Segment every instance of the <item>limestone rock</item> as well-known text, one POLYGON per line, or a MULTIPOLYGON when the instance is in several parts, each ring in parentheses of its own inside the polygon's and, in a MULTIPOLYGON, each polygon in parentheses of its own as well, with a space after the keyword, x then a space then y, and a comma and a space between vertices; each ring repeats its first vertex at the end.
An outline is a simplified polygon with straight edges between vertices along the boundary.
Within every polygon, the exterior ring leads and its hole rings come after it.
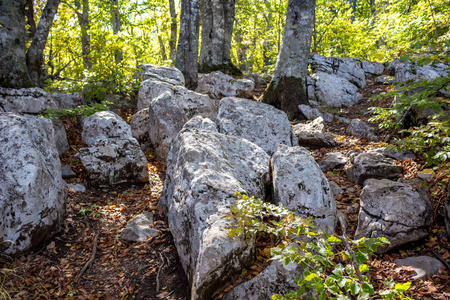
POLYGON ((90 184, 96 186, 107 186, 121 183, 130 182, 140 183, 148 181, 148 163, 143 153, 137 140, 133 138, 128 139, 112 140, 113 139, 103 140, 99 140, 94 144, 87 148, 80 149, 80 158, 90 180, 90 184))
POLYGON ((246 98, 253 99, 254 81, 247 79, 236 79, 219 71, 215 71, 202 77, 199 81, 198 86, 196 92, 205 94, 209 95, 212 99, 220 99, 224 97, 233 97, 246 98))
POLYGON ((344 191, 336 182, 332 181, 329 182, 331 194, 334 195, 343 193, 344 191))
POLYGON ((327 113, 323 114, 316 108, 314 108, 308 105, 301 104, 298 108, 299 108, 300 112, 309 120, 314 119, 318 117, 322 117, 323 118, 325 122, 332 122, 334 117, 333 116, 331 113, 327 113))
POLYGON ((70 146, 67 138, 66 131, 64 125, 62 121, 58 119, 53 119, 52 122, 53 122, 53 126, 55 138, 55 144, 60 157, 61 156, 65 153, 65 152, 69 150, 70 146))
POLYGON ((61 172, 62 178, 71 178, 76 177, 76 174, 69 165, 65 165, 61 167, 61 172))
POLYGON ((372 179, 368 179, 365 183, 361 195, 361 201, 358 225, 355 235, 356 240, 362 237, 372 238, 381 237, 385 237, 390 241, 390 245, 386 247, 377 249, 381 253, 407 243, 418 240, 428 235, 427 227, 432 223, 432 209, 431 202, 424 189, 415 187, 414 182, 408 183, 397 182, 385 179, 380 180, 372 179))
POLYGON ((83 185, 79 184, 67 184, 67 187, 70 191, 75 192, 80 192, 84 193, 86 190, 86 189, 83 185))
POLYGON ((122 118, 113 112, 109 111, 102 111, 94 114, 86 118, 83 123, 82 140, 86 145, 90 146, 99 141, 111 139, 128 139, 132 138, 131 128, 122 118))
POLYGON ((361 185, 369 178, 380 179, 386 178, 387 179, 394 179, 400 177, 403 169, 401 165, 397 164, 396 160, 388 157, 377 151, 371 150, 356 156, 353 161, 353 166, 347 169, 346 173, 349 180, 358 184, 361 185))
POLYGON ((333 147, 337 146, 337 142, 334 139, 334 135, 328 132, 324 132, 324 126, 322 117, 318 117, 311 122, 304 124, 300 123, 295 125, 292 129, 293 133, 298 139, 298 143, 300 146, 305 145, 322 146, 329 147, 333 147))
POLYGON ((156 157, 165 163, 171 143, 186 122, 196 115, 200 115, 207 118, 214 120, 217 116, 219 105, 219 100, 211 99, 206 95, 197 93, 189 90, 183 87, 177 86, 171 92, 166 92, 160 96, 152 100, 149 110, 149 134, 150 140, 154 147, 156 157))
POLYGON ((126 227, 122 230, 120 234, 120 238, 125 241, 132 242, 145 242, 148 237, 154 237, 158 236, 159 230, 152 228, 153 224, 153 213, 145 211, 144 212, 136 216, 127 223, 126 227))
POLYGON ((361 66, 364 71, 366 76, 372 76, 381 75, 384 71, 384 66, 382 63, 376 62, 362 61, 361 64, 361 66))
POLYGON ((227 223, 223 216, 230 211, 230 205, 235 203, 234 192, 242 192, 264 199, 265 188, 269 181, 269 157, 265 151, 256 145, 242 138, 225 135, 211 131, 191 127, 183 129, 177 136, 172 145, 167 161, 167 168, 164 188, 160 200, 160 207, 168 211, 168 222, 182 265, 191 284, 192 299, 212 299, 216 293, 224 287, 234 274, 241 272, 242 268, 247 267, 253 262, 255 248, 253 239, 234 238, 230 240, 226 229, 227 223))
POLYGON ((200 115, 196 115, 187 122, 183 127, 183 129, 187 130, 198 129, 202 129, 215 132, 218 133, 218 130, 216 125, 212 120, 208 118, 204 118, 200 115))
POLYGON ((358 89, 355 85, 351 83, 346 79, 335 74, 331 74, 323 72, 317 72, 311 76, 316 80, 315 87, 315 98, 320 105, 324 105, 328 107, 338 108, 344 105, 350 106, 355 104, 359 102, 364 97, 358 93, 358 89))
POLYGON ((366 123, 357 119, 352 119, 350 123, 347 127, 345 132, 355 137, 359 137, 363 138, 368 141, 372 141, 374 142, 379 141, 379 139, 376 135, 373 128, 371 127, 366 123))
POLYGON ((323 230, 330 233, 334 232, 336 208, 336 204, 333 196, 330 191, 330 187, 327 179, 309 152, 304 147, 289 147, 285 145, 279 145, 277 150, 271 160, 274 195, 274 202, 280 204, 297 213, 302 217, 306 217, 313 216, 313 221, 323 230))
POLYGON ((149 148, 150 144, 149 131, 149 108, 147 108, 137 112, 131 117, 130 122, 131 131, 132 135, 140 144, 143 151, 149 148))
POLYGON ((332 152, 325 154, 324 160, 320 161, 319 164, 320 167, 323 172, 330 171, 328 170, 332 170, 335 168, 342 168, 348 161, 348 160, 345 156, 338 152, 332 152))
POLYGON ((217 116, 216 123, 220 133, 244 138, 254 143, 262 148, 270 155, 276 151, 278 145, 281 144, 292 146, 297 144, 297 140, 292 133, 291 126, 286 114, 282 111, 277 109, 270 105, 250 100, 237 98, 227 97, 220 100, 219 112, 217 116))
POLYGON ((28 115, 20 115, 12 113, 0 113, 0 239, 0 251, 9 255, 14 255, 23 253, 39 245, 57 231, 65 213, 66 194, 65 183, 62 179, 60 162, 54 139, 53 126, 51 120, 36 117, 28 115))
POLYGON ((417 81, 423 79, 434 79, 439 77, 443 77, 447 76, 450 72, 448 68, 450 65, 442 63, 439 63, 432 65, 431 64, 419 66, 414 62, 401 62, 398 58, 390 64, 389 68, 390 72, 395 74, 396 83, 399 84, 409 80, 417 81))
POLYGON ((172 84, 162 81, 151 78, 146 80, 142 82, 139 88, 138 96, 138 100, 137 107, 138 111, 148 108, 153 99, 163 94, 164 92, 171 91, 175 88, 172 84))
POLYGON ((142 70, 143 77, 143 81, 151 78, 160 81, 166 82, 172 85, 178 85, 185 86, 185 79, 181 71, 174 67, 168 66, 160 66, 149 64, 142 64, 137 67, 142 70))
POLYGON ((392 85, 394 82, 394 78, 391 76, 386 75, 382 75, 377 77, 374 79, 374 84, 381 85, 392 85))
POLYGON ((399 266, 406 266, 413 267, 416 273, 416 275, 412 277, 413 280, 418 279, 427 280, 427 276, 431 278, 434 275, 440 270, 440 268, 444 266, 440 261, 432 257, 426 256, 419 256, 417 257, 410 257, 403 259, 398 259, 394 261, 399 266))

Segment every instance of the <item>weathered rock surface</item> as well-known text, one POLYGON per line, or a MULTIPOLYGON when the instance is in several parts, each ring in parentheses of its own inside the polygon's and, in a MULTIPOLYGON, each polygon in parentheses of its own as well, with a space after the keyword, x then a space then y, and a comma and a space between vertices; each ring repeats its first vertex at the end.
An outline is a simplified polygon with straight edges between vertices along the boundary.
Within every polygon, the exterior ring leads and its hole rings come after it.
POLYGON ((160 201, 160 207, 168 211, 168 222, 183 267, 192 287, 192 299, 211 299, 235 273, 239 272, 253 262, 255 249, 253 239, 229 238, 225 228, 227 224, 223 217, 230 209, 230 205, 235 203, 235 191, 242 192, 264 199, 265 186, 269 183, 269 156, 264 150, 245 139, 191 127, 183 129, 177 136, 173 143, 168 156, 166 176, 164 188, 160 201))
POLYGON ((219 71, 215 71, 200 78, 196 92, 206 94, 214 99, 220 99, 226 97, 253 98, 254 82, 248 79, 236 79, 219 71))
POLYGON ((332 170, 335 168, 342 168, 348 161, 348 160, 345 156, 338 152, 333 152, 325 154, 325 158, 321 161, 319 162, 319 166, 323 172, 330 171, 328 170, 332 170))
POLYGON ((322 117, 318 117, 311 122, 305 124, 299 123, 292 127, 293 134, 298 138, 298 143, 300 146, 305 145, 322 146, 329 147, 333 147, 337 146, 337 142, 334 139, 334 135, 328 132, 324 132, 324 126, 322 117))
POLYGON ((352 119, 350 123, 347 127, 345 132, 355 137, 359 137, 363 138, 368 141, 375 141, 373 142, 379 141, 379 139, 376 135, 373 128, 371 127, 366 123, 357 119, 352 119))
POLYGON ((186 122, 196 115, 200 115, 207 118, 214 120, 217 115, 219 107, 219 101, 208 97, 207 95, 197 93, 189 90, 183 87, 177 86, 171 92, 166 92, 160 96, 152 100, 149 110, 149 134, 150 140, 154 147, 156 157, 165 163, 171 143, 186 122))
POLYGON ((67 187, 70 191, 75 192, 80 192, 84 193, 86 190, 85 186, 84 186, 80 184, 67 184, 67 187))
POLYGON ((415 188, 414 182, 408 183, 397 182, 385 179, 380 180, 372 179, 368 179, 365 183, 361 195, 361 201, 358 225, 354 238, 369 237, 367 238, 386 237, 390 242, 389 246, 377 249, 380 253, 407 243, 418 240, 428 235, 427 227, 432 223, 432 211, 431 202, 423 188, 415 188))
POLYGON ((320 72, 325 72, 331 74, 335 74, 340 77, 344 78, 355 85, 360 88, 364 88, 366 85, 366 79, 364 70, 361 66, 361 62, 357 59, 351 58, 346 59, 337 57, 325 57, 318 54, 314 53, 309 57, 309 62, 313 71, 320 72))
POLYGON ((165 92, 174 90, 174 85, 163 81, 157 80, 152 78, 142 82, 139 88, 138 96, 138 100, 137 107, 138 111, 148 108, 153 99, 163 94, 165 92))
POLYGON ((316 108, 314 108, 308 105, 306 105, 302 104, 298 107, 300 111, 308 120, 315 119, 318 117, 322 117, 323 118, 325 122, 332 122, 334 117, 333 116, 331 113, 327 113, 323 114, 316 108))
POLYGON ((319 105, 324 105, 328 107, 340 107, 343 105, 351 106, 359 102, 364 97, 358 93, 358 89, 355 85, 351 83, 346 79, 335 74, 331 74, 323 72, 317 72, 311 76, 315 79, 315 87, 314 91, 315 99, 319 105))
POLYGON ((413 267, 416 273, 412 278, 417 279, 427 280, 427 276, 431 278, 434 275, 440 270, 440 268, 444 266, 440 261, 432 257, 426 256, 419 256, 417 257, 410 257, 403 259, 398 259, 394 261, 399 266, 406 266, 413 267))
POLYGON ((153 224, 153 213, 145 211, 144 212, 136 216, 127 223, 126 227, 122 230, 120 234, 120 238, 125 241, 132 242, 142 242, 146 241, 150 237, 154 237, 158 236, 159 230, 152 228, 153 224))
POLYGON ((374 84, 381 85, 392 85, 394 82, 394 78, 392 76, 386 75, 382 75, 377 77, 374 79, 374 84))
POLYGON ((132 138, 131 128, 122 118, 113 112, 109 111, 102 111, 94 114, 84 119, 83 123, 82 140, 86 145, 90 146, 99 141, 104 141, 110 139, 128 139, 132 138))
POLYGON ((353 161, 353 166, 347 169, 346 173, 349 180, 358 184, 361 185, 365 182, 364 181, 370 178, 379 179, 392 179, 400 177, 403 169, 401 165, 397 164, 396 160, 392 159, 377 151, 370 150, 356 156, 353 161))
POLYGON ((183 129, 187 130, 198 129, 202 129, 215 132, 218 133, 218 130, 216 125, 212 120, 208 118, 204 118, 200 115, 196 115, 187 122, 183 127, 183 129))
POLYGON ((132 135, 140 144, 143 151, 149 148, 150 144, 149 131, 149 109, 147 108, 137 112, 131 117, 130 122, 131 131, 132 135))
POLYGON ((334 195, 343 193, 344 191, 336 182, 332 181, 329 182, 331 194, 334 195))
POLYGON ((66 190, 65 183, 62 179, 60 162, 54 139, 53 125, 51 120, 25 115, 20 115, 12 113, 0 113, 0 233, 0 251, 6 254, 13 255, 22 253, 39 245, 57 231, 65 213, 66 190))
POLYGON ((69 143, 67 138, 66 131, 64 125, 62 121, 58 119, 53 119, 52 122, 53 122, 53 126, 55 138, 55 144, 58 152, 61 157, 65 152, 69 150, 69 143))
POLYGON ((330 187, 327 179, 309 152, 304 147, 289 147, 285 145, 279 145, 277 150, 271 159, 271 163, 273 183, 273 194, 274 202, 280 204, 297 213, 302 217, 307 217, 312 216, 314 222, 323 230, 330 233, 334 233, 336 209, 336 204, 333 196, 330 191, 330 187))
POLYGON ((69 165, 65 165, 61 167, 61 172, 62 178, 71 178, 76 177, 76 174, 69 165))
POLYGON ((244 138, 259 146, 271 155, 275 152, 279 144, 284 144, 290 146, 297 145, 297 138, 292 134, 291 125, 286 114, 282 111, 270 105, 246 99, 227 97, 220 100, 219 112, 217 116, 216 123, 220 133, 244 138))
POLYGON ((173 85, 178 85, 185 86, 185 80, 183 75, 181 71, 174 67, 168 66, 160 66, 149 64, 142 64, 137 67, 142 70, 143 77, 143 81, 151 78, 160 81, 166 82, 173 85))
POLYGON ((121 183, 130 182, 140 183, 148 181, 148 163, 143 153, 137 140, 132 137, 128 139, 116 139, 99 140, 87 148, 81 148, 79 152, 81 161, 86 170, 88 176, 90 180, 90 184, 94 186, 107 186, 121 183))
POLYGON ((370 76, 381 75, 384 71, 384 66, 382 63, 376 62, 362 61, 361 64, 361 66, 364 71, 366 76, 370 76))
POLYGON ((443 77, 447 76, 450 72, 448 68, 450 65, 442 63, 438 63, 433 66, 431 64, 419 66, 415 63, 411 62, 401 62, 398 58, 392 62, 388 68, 392 75, 396 74, 395 75, 396 83, 399 84, 409 80, 417 81, 423 79, 434 79, 439 77, 443 77))
POLYGON ((38 114, 43 113, 46 109, 63 108, 74 108, 82 98, 77 94, 73 95, 54 93, 46 93, 43 89, 37 88, 9 89, 0 87, 0 107, 6 112, 8 112, 38 114))

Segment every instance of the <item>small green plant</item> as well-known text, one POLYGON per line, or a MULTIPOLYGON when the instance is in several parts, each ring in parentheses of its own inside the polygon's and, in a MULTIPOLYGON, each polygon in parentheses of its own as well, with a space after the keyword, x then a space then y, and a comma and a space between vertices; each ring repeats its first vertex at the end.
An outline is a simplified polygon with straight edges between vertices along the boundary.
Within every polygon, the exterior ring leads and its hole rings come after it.
POLYGON ((42 115, 42 117, 51 119, 74 118, 81 116, 89 116, 97 112, 101 111, 108 110, 110 105, 113 103, 109 102, 103 102, 101 103, 95 103, 88 105, 80 105, 74 108, 68 109, 47 109, 42 115))
MULTIPOLYGON (((285 208, 265 202, 260 199, 251 198, 236 192, 237 201, 235 205, 231 207, 231 211, 226 217, 232 225, 228 227, 230 237, 241 236, 248 238, 262 232, 273 234, 278 238, 279 245, 271 249, 272 259, 283 261, 285 265, 293 262, 298 263, 304 271, 301 279, 297 278, 299 289, 286 295, 274 295, 271 299, 300 299, 307 289, 316 291, 316 299, 368 299, 376 293, 368 277, 364 275, 369 271, 368 261, 370 256, 380 247, 386 246, 389 242, 384 238, 362 238, 358 240, 348 239, 345 235, 341 236, 330 234, 317 230, 312 222, 312 218, 303 219, 285 208)), ((402 297, 403 293, 408 289, 409 285, 392 285, 377 293, 384 299, 395 299, 395 295, 402 297)))
POLYGON ((94 204, 89 207, 86 207, 79 210, 78 213, 79 214, 83 216, 96 217, 100 217, 104 212, 98 210, 99 208, 100 207, 96 204, 94 204))

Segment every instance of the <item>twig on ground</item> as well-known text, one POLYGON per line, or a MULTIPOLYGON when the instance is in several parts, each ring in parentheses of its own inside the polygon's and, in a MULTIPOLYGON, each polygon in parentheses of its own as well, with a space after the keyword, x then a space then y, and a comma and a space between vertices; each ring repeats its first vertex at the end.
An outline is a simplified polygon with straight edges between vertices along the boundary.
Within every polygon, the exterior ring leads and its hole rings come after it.
POLYGON ((338 218, 340 224, 342 229, 342 236, 339 236, 339 237, 344 243, 347 249, 351 256, 353 265, 358 277, 359 281, 361 284, 364 283, 364 280, 360 271, 358 262, 357 262, 355 253, 348 242, 346 234, 346 226, 344 222, 341 218, 338 218))
POLYGON ((164 265, 164 261, 165 262, 163 257, 161 253, 160 254, 159 252, 160 256, 162 262, 160 267, 157 273, 156 280, 156 293, 158 293, 160 289, 160 285, 159 278, 160 273, 164 265))
POLYGON ((442 258, 440 254, 434 251, 434 249, 430 247, 428 247, 436 258, 444 264, 446 268, 450 270, 450 266, 448 262, 442 258))
POLYGON ((88 261, 84 266, 80 272, 78 276, 78 282, 84 274, 91 265, 95 259, 96 254, 97 250, 98 236, 99 234, 97 233, 94 238, 92 252, 91 258, 88 261))

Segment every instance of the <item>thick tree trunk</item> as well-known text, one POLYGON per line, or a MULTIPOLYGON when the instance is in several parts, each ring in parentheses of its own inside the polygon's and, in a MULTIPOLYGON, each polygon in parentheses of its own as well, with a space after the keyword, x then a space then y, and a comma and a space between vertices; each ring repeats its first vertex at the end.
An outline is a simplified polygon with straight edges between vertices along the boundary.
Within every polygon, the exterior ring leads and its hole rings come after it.
POLYGON ((284 111, 291 120, 304 117, 299 112, 298 105, 303 104, 309 104, 306 89, 306 80, 308 61, 308 57, 310 53, 311 38, 314 21, 315 9, 315 0, 289 0, 288 4, 287 15, 283 39, 272 81, 270 83, 263 96, 263 102, 270 104, 284 111))
POLYGON ((89 0, 82 0, 82 6, 79 0, 75 0, 75 5, 77 9, 77 15, 81 31, 82 52, 83 62, 84 68, 88 69, 92 69, 92 63, 90 59, 90 36, 88 31, 90 27, 89 20, 89 0))
POLYGON ((28 71, 31 79, 36 86, 41 86, 41 79, 43 60, 44 60, 43 55, 45 47, 48 37, 53 21, 55 15, 58 9, 59 3, 60 5, 60 0, 48 0, 46 5, 39 20, 38 25, 30 46, 27 52, 26 57, 26 62, 28 71))
POLYGON ((198 83, 198 62, 197 64, 198 56, 199 35, 200 13, 200 0, 182 0, 181 5, 180 32, 178 42, 176 60, 176 66, 185 76, 186 87, 193 90, 197 87, 198 83))
POLYGON ((163 61, 166 61, 167 59, 166 50, 163 40, 161 36, 158 36, 158 40, 160 45, 160 51, 162 58, 163 61))
POLYGON ((218 70, 235 75, 242 75, 242 72, 231 63, 231 41, 232 37, 235 13, 235 0, 202 0, 202 40, 199 63, 201 72, 209 72, 218 70))
POLYGON ((25 24, 25 6, 27 2, 26 0, 0 0, 0 86, 10 88, 21 88, 34 86, 28 74, 26 63, 26 48, 25 39, 26 35, 25 24))
MULTIPOLYGON (((121 29, 121 23, 119 9, 119 1, 117 0, 110 0, 111 8, 111 19, 113 30, 114 35, 118 35, 121 29)), ((119 50, 117 50, 114 56, 115 56, 115 60, 116 64, 120 63, 123 59, 123 52, 119 50)))
POLYGON ((175 6, 175 1, 173 0, 169 0, 169 4, 171 19, 171 31, 169 45, 170 54, 170 58, 174 63, 176 59, 176 52, 177 32, 177 18, 175 6))

